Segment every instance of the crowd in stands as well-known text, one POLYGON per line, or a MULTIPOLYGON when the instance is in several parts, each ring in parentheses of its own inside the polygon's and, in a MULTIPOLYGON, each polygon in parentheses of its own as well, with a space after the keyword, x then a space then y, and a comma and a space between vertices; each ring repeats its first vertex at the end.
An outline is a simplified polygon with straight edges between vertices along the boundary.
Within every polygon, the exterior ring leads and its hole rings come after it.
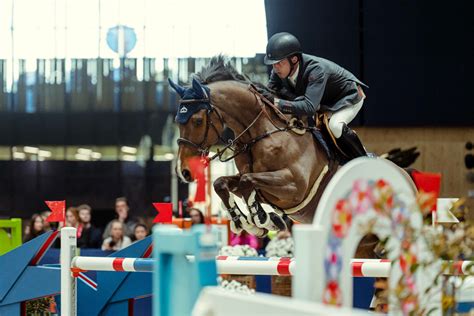
MULTIPOLYGON (((145 219, 134 219, 129 216, 130 208, 126 197, 120 197, 115 200, 115 218, 110 221, 103 229, 96 227, 92 224, 93 210, 88 204, 82 204, 78 206, 68 207, 66 211, 66 220, 64 224, 60 223, 59 228, 63 225, 77 228, 77 244, 78 248, 90 248, 101 249, 105 251, 116 251, 126 247, 136 241, 141 240, 148 236, 151 228, 145 219)), ((291 237, 291 228, 292 224, 289 220, 287 224, 290 229, 275 236, 270 234, 267 238, 260 239, 243 231, 240 235, 231 234, 230 243, 231 246, 242 245, 247 245, 258 250, 265 249, 271 240, 285 239, 291 237)), ((50 215, 50 211, 45 211, 40 214, 34 214, 29 224, 25 229, 24 238, 24 242, 31 240, 49 230, 58 228, 57 224, 47 222, 46 218, 50 215)), ((186 212, 190 219, 192 225, 205 223, 205 217, 199 208, 189 207, 186 212)))
MULTIPOLYGON (((116 218, 111 220, 103 230, 93 225, 92 220, 93 212, 91 206, 83 204, 76 207, 72 206, 67 208, 65 216, 65 223, 59 223, 59 228, 63 226, 69 227, 73 227, 77 229, 77 246, 80 248, 99 248, 105 251, 116 251, 126 247, 135 241, 141 240, 148 236, 150 230, 144 220, 135 220, 129 217, 129 204, 125 197, 116 198, 115 205, 116 218)), ((25 229, 24 234, 24 243, 48 231, 58 227, 55 223, 50 223, 45 220, 51 212, 45 211, 40 214, 34 214, 25 229)))

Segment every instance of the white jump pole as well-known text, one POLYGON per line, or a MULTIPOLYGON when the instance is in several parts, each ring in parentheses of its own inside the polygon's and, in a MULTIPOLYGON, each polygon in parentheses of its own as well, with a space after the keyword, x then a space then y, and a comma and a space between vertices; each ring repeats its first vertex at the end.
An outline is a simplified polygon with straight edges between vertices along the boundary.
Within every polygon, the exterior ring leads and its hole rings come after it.
POLYGON ((71 263, 71 268, 75 268, 86 271, 105 271, 128 272, 154 272, 154 259, 134 258, 127 258, 105 257, 85 257, 77 256, 79 257, 74 257, 71 263))
MULTIPOLYGON (((287 258, 237 257, 232 257, 222 256, 216 258, 217 268, 220 274, 236 274, 243 275, 247 274, 254 275, 293 275, 295 267, 295 261, 287 258)), ((106 271, 129 272, 154 272, 154 259, 132 258, 108 257, 82 257, 78 256, 73 258, 70 267, 73 268, 86 271, 106 271)), ((194 262, 194 256, 186 256, 190 262, 194 262)))
MULTIPOLYGON (((218 274, 248 275, 274 275, 287 276, 294 275, 296 270, 296 259, 273 257, 274 258, 252 257, 224 256, 218 256, 216 259, 218 274)), ((72 259, 70 267, 86 271, 105 271, 128 272, 153 272, 154 266, 154 259, 136 258, 106 257, 83 257, 77 256, 72 259)), ((351 259, 352 277, 388 277, 390 272, 391 262, 384 259, 351 259)), ((474 273, 474 271, 470 271, 469 267, 473 266, 472 261, 459 261, 454 263, 452 271, 447 270, 444 274, 465 275, 469 275, 474 273)), ((194 256, 186 256, 190 262, 194 262, 194 256)))
POLYGON ((77 297, 76 286, 76 278, 72 277, 71 264, 73 258, 76 254, 77 243, 76 236, 76 229, 71 227, 63 227, 60 232, 61 236, 60 262, 61 268, 61 316, 76 316, 77 309, 76 308, 77 297))
POLYGON ((219 258, 216 259, 217 269, 219 274, 248 275, 272 275, 289 276, 294 274, 296 265, 295 260, 275 258, 271 258, 268 260, 252 260, 250 258, 240 259, 223 260, 219 258))

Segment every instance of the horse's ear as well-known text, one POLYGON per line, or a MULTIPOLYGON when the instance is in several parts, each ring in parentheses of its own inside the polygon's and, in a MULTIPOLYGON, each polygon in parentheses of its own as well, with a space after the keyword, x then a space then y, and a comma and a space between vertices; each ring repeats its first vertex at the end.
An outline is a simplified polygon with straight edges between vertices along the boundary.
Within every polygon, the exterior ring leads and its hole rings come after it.
POLYGON ((182 97, 184 96, 185 88, 181 86, 180 85, 175 83, 169 78, 168 77, 168 81, 171 87, 182 97))
POLYGON ((192 83, 193 90, 197 93, 198 98, 202 98, 203 99, 208 98, 208 96, 204 89, 203 85, 195 78, 193 78, 192 83))

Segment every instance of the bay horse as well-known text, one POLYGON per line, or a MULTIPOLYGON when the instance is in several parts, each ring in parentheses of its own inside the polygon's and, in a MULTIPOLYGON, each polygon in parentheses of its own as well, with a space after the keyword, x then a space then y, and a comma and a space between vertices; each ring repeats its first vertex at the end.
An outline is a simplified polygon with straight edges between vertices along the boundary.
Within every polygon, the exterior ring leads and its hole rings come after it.
MULTIPOLYGON (((290 116, 283 115, 278 109, 265 100, 256 90, 251 88, 248 81, 220 56, 212 59, 209 65, 193 78, 191 87, 185 88, 169 80, 171 87, 179 94, 181 98, 176 120, 179 125, 180 136, 178 141, 177 173, 184 182, 193 182, 196 177, 190 165, 191 159, 197 157, 207 157, 211 146, 221 141, 225 127, 230 128, 236 136, 225 148, 234 152, 232 156, 239 172, 237 175, 220 177, 214 183, 214 188, 232 218, 231 229, 234 233, 240 233, 243 229, 261 238, 270 230, 282 230, 286 228, 284 217, 288 216, 301 223, 311 223, 318 201, 325 187, 339 166, 331 162, 322 144, 316 141, 310 128, 298 132, 290 123, 290 116), (239 196, 247 203, 249 214, 242 212, 235 202, 232 194, 239 196), (267 213, 261 206, 262 201, 274 207, 276 211, 267 213)), ((211 158, 222 157, 222 151, 211 158)))
MULTIPOLYGON (((211 63, 194 76, 191 87, 183 87, 169 80, 170 85, 181 97, 176 120, 179 126, 177 173, 184 182, 193 182, 197 176, 191 162, 197 158, 211 160, 218 157, 223 162, 223 152, 230 151, 238 170, 238 175, 219 177, 214 183, 214 189, 222 201, 231 218, 230 229, 238 235, 243 230, 262 238, 269 230, 286 230, 285 216, 301 223, 311 223, 321 196, 328 183, 339 167, 339 163, 330 153, 319 131, 306 125, 302 128, 296 127, 290 117, 283 114, 251 86, 251 82, 241 75, 220 56, 212 58, 211 63), (225 143, 224 149, 209 157, 210 147, 219 143, 225 143), (243 198, 249 212, 243 212, 235 201, 233 195, 243 198), (231 129, 235 136, 229 143, 223 137, 225 128, 231 129), (270 204, 274 209, 273 213, 265 211, 260 203, 270 204)), ((360 242, 354 258, 380 258, 384 250, 375 234, 368 234, 360 242)))

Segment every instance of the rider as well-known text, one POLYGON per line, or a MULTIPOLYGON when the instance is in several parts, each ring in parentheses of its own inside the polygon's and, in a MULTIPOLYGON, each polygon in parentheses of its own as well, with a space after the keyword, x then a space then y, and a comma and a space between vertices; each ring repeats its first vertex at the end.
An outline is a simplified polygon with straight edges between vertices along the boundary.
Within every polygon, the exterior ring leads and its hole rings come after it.
POLYGON ((351 73, 333 62, 322 58, 302 53, 301 45, 295 36, 286 32, 281 32, 273 35, 268 41, 264 63, 273 67, 269 80, 268 87, 284 99, 274 97, 268 93, 263 94, 284 113, 299 116, 303 115, 313 117, 318 111, 330 113, 329 128, 337 140, 339 146, 352 158, 368 155, 356 133, 347 126, 361 109, 365 96, 361 86, 366 86, 351 73))

